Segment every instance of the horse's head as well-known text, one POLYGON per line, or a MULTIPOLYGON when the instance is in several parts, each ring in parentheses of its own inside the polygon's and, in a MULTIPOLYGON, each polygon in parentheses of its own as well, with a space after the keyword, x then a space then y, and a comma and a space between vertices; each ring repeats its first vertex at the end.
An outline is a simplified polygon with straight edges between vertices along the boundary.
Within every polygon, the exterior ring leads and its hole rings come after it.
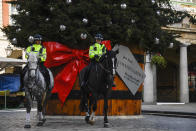
POLYGON ((29 52, 31 53, 27 53, 28 57, 27 62, 28 60, 28 67, 29 73, 29 77, 34 78, 36 75, 36 70, 38 66, 39 53, 29 52))
POLYGON ((115 72, 116 68, 116 62, 117 64, 116 60, 117 61, 116 55, 120 52, 117 50, 116 51, 110 50, 112 51, 107 51, 106 54, 105 54, 101 57, 100 61, 103 65, 105 69, 109 71, 114 75, 116 74, 116 70, 115 72))

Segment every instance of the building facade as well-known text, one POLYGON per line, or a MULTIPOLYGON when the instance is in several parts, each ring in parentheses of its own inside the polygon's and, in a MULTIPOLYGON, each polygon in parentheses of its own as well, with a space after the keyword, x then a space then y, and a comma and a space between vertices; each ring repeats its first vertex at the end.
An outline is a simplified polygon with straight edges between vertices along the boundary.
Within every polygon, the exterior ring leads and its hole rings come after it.
MULTIPOLYGON (((144 102, 148 103, 165 102, 178 102, 187 103, 196 101, 196 59, 195 55, 196 47, 196 25, 189 22, 189 18, 185 17, 181 23, 173 24, 163 28, 164 29, 172 32, 177 33, 181 36, 177 40, 181 42, 181 45, 176 45, 172 48, 168 48, 164 55, 168 63, 166 68, 162 69, 155 66, 150 63, 151 58, 149 54, 147 54, 145 67, 145 71, 148 78, 144 81, 144 93, 143 98, 144 102)), ((194 16, 196 15, 196 0, 171 0, 171 3, 174 9, 182 11, 186 11, 190 14, 194 16)))
MULTIPOLYGON (((11 44, 7 39, 6 35, 0 30, 0 57, 8 57, 20 59, 24 59, 24 53, 23 49, 14 47, 15 46, 11 44), (6 53, 6 49, 7 47, 11 47, 12 51, 12 53, 8 55, 8 53, 6 53)), ((13 21, 10 16, 13 14, 17 13, 16 6, 14 5, 12 5, 5 2, 10 0, 0 0, 0 28, 2 28, 13 23, 13 21)), ((5 73, 13 73, 15 69, 19 68, 17 66, 16 68, 12 68, 0 69, 0 74, 5 73)), ((22 68, 20 67, 19 67, 20 69, 22 68)))

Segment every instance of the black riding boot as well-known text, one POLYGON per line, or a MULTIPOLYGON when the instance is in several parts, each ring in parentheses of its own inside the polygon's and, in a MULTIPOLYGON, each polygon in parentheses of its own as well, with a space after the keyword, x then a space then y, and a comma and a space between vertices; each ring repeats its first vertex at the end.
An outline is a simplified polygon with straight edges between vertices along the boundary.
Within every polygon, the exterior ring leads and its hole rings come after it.
POLYGON ((84 75, 84 77, 81 84, 81 87, 85 87, 87 85, 88 81, 89 74, 92 66, 93 66, 94 60, 91 60, 91 61, 87 67, 87 69, 84 75))
POLYGON ((114 76, 112 79, 112 87, 116 87, 116 85, 114 81, 114 76))
POLYGON ((23 69, 20 75, 20 89, 23 90, 24 89, 24 85, 23 81, 25 74, 27 71, 27 64, 23 69))
POLYGON ((40 70, 44 77, 46 84, 47 90, 50 84, 50 76, 48 71, 46 67, 45 67, 43 62, 42 62, 38 65, 40 65, 40 70))
POLYGON ((109 75, 107 79, 107 81, 108 85, 112 87, 116 87, 115 83, 114 82, 114 77, 111 75, 109 75))
POLYGON ((90 64, 87 68, 86 73, 85 71, 84 77, 81 84, 81 88, 85 87, 87 84, 89 74, 90 68, 89 70, 90 66, 90 64))

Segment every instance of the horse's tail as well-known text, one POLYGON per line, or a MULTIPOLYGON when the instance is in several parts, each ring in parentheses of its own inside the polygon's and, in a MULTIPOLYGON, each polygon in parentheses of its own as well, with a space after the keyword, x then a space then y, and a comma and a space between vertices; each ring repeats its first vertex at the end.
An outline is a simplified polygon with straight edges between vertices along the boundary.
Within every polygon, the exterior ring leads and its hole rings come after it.
POLYGON ((54 86, 54 80, 52 72, 48 69, 47 69, 49 73, 50 79, 50 83, 48 87, 47 86, 46 90, 43 95, 42 100, 42 106, 44 106, 47 102, 47 101, 50 97, 51 96, 51 92, 54 86))
POLYGON ((54 78, 52 72, 48 69, 47 69, 49 73, 50 79, 50 83, 48 89, 48 90, 52 90, 54 86, 54 78))

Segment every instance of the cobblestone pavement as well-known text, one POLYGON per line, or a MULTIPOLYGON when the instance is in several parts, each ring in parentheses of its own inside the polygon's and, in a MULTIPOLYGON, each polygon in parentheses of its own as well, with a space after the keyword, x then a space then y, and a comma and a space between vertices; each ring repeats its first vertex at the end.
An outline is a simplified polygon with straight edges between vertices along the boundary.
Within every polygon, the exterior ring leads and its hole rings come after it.
POLYGON ((31 116, 31 120, 32 128, 30 129, 24 129, 25 115, 26 113, 22 110, 0 110, 0 131, 195 131, 196 125, 196 119, 181 118, 169 117, 160 116, 142 115, 138 116, 120 117, 109 117, 110 127, 111 128, 103 128, 103 117, 100 116, 96 117, 96 122, 94 126, 86 124, 84 120, 83 119, 84 117, 79 116, 73 117, 75 116, 47 116, 47 120, 43 127, 37 127, 36 124, 36 110, 32 111, 31 116))

